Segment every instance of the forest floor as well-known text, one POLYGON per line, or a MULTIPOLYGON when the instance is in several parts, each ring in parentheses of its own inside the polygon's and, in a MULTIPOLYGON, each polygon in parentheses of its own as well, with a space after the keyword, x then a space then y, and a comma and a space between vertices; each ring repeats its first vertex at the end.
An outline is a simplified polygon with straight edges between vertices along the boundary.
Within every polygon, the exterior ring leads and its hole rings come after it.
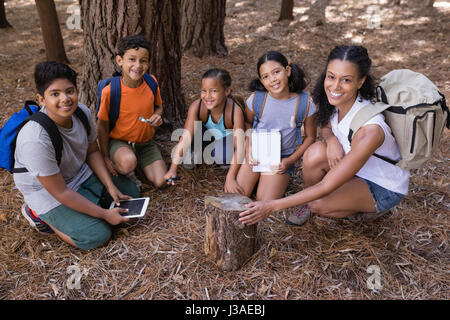
MULTIPOLYGON (((110 243, 88 253, 71 247, 54 236, 45 236, 33 230, 19 213, 23 202, 10 173, 0 172, 0 299, 341 299, 450 299, 449 253, 448 248, 449 218, 450 134, 446 129, 433 160, 424 167, 412 172, 409 193, 396 209, 376 221, 358 223, 315 216, 301 228, 288 227, 283 223, 288 211, 278 212, 258 225, 258 249, 251 260, 238 272, 222 273, 203 253, 205 221, 204 210, 204 196, 222 191, 226 172, 213 166, 202 166, 191 172, 180 170, 182 180, 174 187, 158 190, 144 185, 143 195, 150 197, 150 208, 145 218, 135 223, 117 227, 110 243), (79 289, 70 289, 72 265, 87 273, 82 274, 79 289), (372 290, 374 268, 380 269, 381 288, 372 290)), ((313 83, 323 68, 328 52, 337 44, 362 44, 367 48, 373 61, 373 73, 378 78, 394 68, 406 68, 426 74, 450 101, 449 63, 450 59, 450 1, 437 1, 435 8, 422 8, 422 1, 409 0, 396 7, 386 0, 333 0, 326 9, 326 24, 318 25, 310 18, 309 8, 312 0, 295 1, 294 22, 277 22, 280 0, 228 0, 225 36, 229 54, 225 58, 207 57, 202 59, 186 56, 182 58, 182 84, 187 104, 198 98, 202 73, 211 67, 226 68, 232 75, 234 92, 246 96, 248 82, 256 76, 256 63, 259 56, 271 49, 279 50, 291 60, 303 66, 313 83), (378 13, 381 24, 377 27, 370 15, 368 11, 378 13)), ((14 28, 0 31, 0 126, 23 105, 24 100, 34 98, 33 67, 46 58, 36 8, 33 0, 7 0, 6 4, 7 18, 14 28)), ((72 67, 81 73, 83 69, 83 35, 81 30, 69 30, 65 22, 68 17, 67 7, 78 2, 71 0, 56 0, 66 51, 72 67)), ((287 195, 304 189, 299 162, 294 177, 288 188, 287 195)), ((160 143, 167 163, 174 143, 160 143)))

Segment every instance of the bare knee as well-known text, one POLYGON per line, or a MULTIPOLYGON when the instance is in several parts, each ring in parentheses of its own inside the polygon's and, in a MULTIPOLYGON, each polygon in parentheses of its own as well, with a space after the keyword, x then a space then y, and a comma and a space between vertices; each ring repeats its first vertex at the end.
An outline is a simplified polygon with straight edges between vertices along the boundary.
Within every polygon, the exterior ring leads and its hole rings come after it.
POLYGON ((327 161, 326 152, 326 145, 324 142, 318 141, 311 145, 305 152, 303 156, 303 168, 310 168, 315 167, 322 164, 325 161, 327 161))
POLYGON ((164 178, 160 178, 162 179, 159 179, 155 181, 153 181, 154 186, 157 188, 161 188, 165 186, 166 186, 166 180, 165 182, 164 178))
POLYGON ((120 157, 115 163, 115 165, 120 174, 125 175, 129 174, 129 173, 133 172, 137 165, 137 160, 134 154, 128 153, 130 154, 125 154, 120 157))

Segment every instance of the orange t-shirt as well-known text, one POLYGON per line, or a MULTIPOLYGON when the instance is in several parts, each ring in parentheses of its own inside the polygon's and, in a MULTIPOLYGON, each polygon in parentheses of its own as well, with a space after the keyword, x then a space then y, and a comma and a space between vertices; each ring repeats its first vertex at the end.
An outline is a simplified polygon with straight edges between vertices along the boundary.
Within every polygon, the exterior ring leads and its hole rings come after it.
MULTIPOLYGON (((154 136, 154 127, 137 119, 141 116, 147 119, 153 115, 155 105, 162 106, 162 100, 160 94, 159 85, 155 98, 152 91, 145 81, 143 80, 141 85, 137 88, 130 88, 124 85, 121 78, 121 89, 120 110, 118 118, 114 128, 110 133, 110 138, 137 143, 147 142, 154 136)), ((98 118, 105 121, 109 121, 109 111, 111 87, 109 83, 102 91, 100 106, 98 114, 98 118)))

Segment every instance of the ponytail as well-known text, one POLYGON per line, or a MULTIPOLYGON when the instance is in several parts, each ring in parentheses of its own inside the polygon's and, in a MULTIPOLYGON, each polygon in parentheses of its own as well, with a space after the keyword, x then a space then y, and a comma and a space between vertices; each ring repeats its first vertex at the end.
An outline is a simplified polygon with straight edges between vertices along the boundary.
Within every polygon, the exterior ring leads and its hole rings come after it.
POLYGON ((277 51, 269 51, 259 58, 257 65, 258 78, 253 79, 250 83, 248 88, 250 92, 259 91, 268 91, 264 86, 260 80, 260 69, 261 65, 267 61, 275 61, 281 64, 285 68, 290 65, 291 69, 291 74, 288 79, 289 91, 292 92, 300 93, 306 88, 307 84, 306 73, 299 65, 289 62, 284 55, 277 51))

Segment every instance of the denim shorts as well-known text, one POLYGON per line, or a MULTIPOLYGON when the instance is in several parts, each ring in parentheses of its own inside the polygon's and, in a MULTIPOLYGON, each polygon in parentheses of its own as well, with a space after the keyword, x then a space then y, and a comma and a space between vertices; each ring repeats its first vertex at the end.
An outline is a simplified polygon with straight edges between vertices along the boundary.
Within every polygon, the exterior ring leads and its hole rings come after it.
POLYGON ((363 179, 369 187, 369 190, 375 203, 376 213, 380 213, 385 212, 391 209, 397 205, 405 196, 402 194, 391 191, 382 187, 377 184, 366 179, 363 179))
MULTIPOLYGON (((292 177, 295 169, 295 163, 293 164, 283 173, 289 175, 289 177, 292 177)), ((291 155, 293 155, 291 154, 289 155, 281 155, 281 159, 286 158, 287 158, 291 155)))

